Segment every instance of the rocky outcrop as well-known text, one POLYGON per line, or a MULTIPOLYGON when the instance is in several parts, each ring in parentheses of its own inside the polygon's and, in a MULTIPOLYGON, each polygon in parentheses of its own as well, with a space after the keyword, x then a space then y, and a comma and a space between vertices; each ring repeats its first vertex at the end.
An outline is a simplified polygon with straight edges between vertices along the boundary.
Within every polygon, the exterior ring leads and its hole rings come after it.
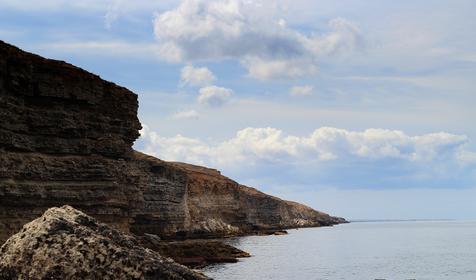
POLYGON ((68 204, 100 220, 124 231, 136 234, 152 233, 164 238, 211 237, 249 233, 254 231, 294 227, 332 225, 344 221, 299 204, 282 200, 241 185, 212 169, 180 163, 167 162, 133 151, 132 144, 139 135, 140 124, 137 118, 137 95, 120 86, 104 81, 97 76, 64 62, 46 59, 23 51, 0 41, 0 243, 16 232, 26 223, 38 217, 48 208, 68 204))
POLYGON ((250 254, 218 240, 213 240, 193 239, 181 241, 159 241, 152 239, 152 240, 146 236, 139 237, 140 244, 146 248, 148 248, 158 252, 163 256, 170 257, 175 261, 186 266, 196 268, 201 268, 213 263, 233 263, 238 262, 238 258, 250 257, 250 254))
POLYGON ((161 257, 157 252, 140 247, 137 240, 118 231, 68 206, 58 208, 52 208, 48 210, 39 218, 25 225, 21 231, 8 239, 6 243, 0 248, 1 255, 0 262, 0 279, 8 280, 23 279, 59 279, 177 279, 209 279, 203 275, 178 264, 169 259, 161 257))

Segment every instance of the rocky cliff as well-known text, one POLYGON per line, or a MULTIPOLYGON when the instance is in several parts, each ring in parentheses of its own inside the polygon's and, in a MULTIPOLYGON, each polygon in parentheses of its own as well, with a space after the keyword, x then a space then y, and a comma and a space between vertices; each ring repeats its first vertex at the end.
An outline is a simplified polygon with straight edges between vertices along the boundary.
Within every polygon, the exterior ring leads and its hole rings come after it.
POLYGON ((212 235, 216 234, 223 235, 246 232, 273 230, 298 227, 327 226, 344 222, 345 220, 328 215, 298 203, 282 200, 276 197, 265 194, 255 189, 240 184, 222 175, 216 170, 183 163, 170 163, 175 167, 185 172, 187 180, 187 203, 190 219, 190 226, 188 231, 199 235, 212 235))
POLYGON ((103 80, 99 77, 64 62, 47 59, 23 51, 0 41, 0 243, 4 241, 28 222, 38 217, 48 208, 69 204, 100 220, 124 231, 138 234, 151 233, 166 238, 202 237, 241 234, 264 229, 273 229, 308 226, 332 225, 344 221, 299 204, 282 200, 241 185, 223 176, 216 170, 180 163, 167 162, 133 151, 132 144, 139 135, 140 123, 137 117, 137 95, 124 88, 103 80))

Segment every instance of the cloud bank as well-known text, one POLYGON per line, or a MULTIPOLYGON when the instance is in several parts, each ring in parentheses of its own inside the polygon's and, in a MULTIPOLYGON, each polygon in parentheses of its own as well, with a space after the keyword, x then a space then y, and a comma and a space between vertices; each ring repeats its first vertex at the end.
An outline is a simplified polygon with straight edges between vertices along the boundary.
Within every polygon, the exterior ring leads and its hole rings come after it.
POLYGON ((442 132, 411 136, 397 130, 369 129, 362 131, 353 131, 329 127, 322 127, 305 136, 286 135, 283 131, 273 128, 246 128, 237 132, 233 138, 214 144, 205 143, 201 140, 178 135, 174 137, 163 137, 145 127, 141 133, 145 152, 166 160, 183 161, 220 168, 232 174, 246 173, 250 176, 268 176, 280 184, 288 182, 310 184, 311 182, 329 184, 336 186, 374 186, 378 185, 408 187, 415 185, 429 187, 450 184, 452 179, 456 176, 460 177, 455 186, 474 181, 474 174, 470 172, 476 161, 469 163, 474 153, 464 150, 469 140, 467 136, 442 132))
POLYGON ((353 23, 342 18, 337 18, 329 21, 328 32, 323 34, 307 34, 287 26, 286 22, 256 3, 250 1, 236 0, 219 1, 185 0, 176 8, 156 15, 154 23, 154 32, 160 47, 160 54, 164 59, 175 62, 187 62, 199 60, 210 60, 237 59, 248 71, 249 76, 259 79, 267 79, 287 77, 293 78, 315 74, 317 70, 317 61, 320 56, 325 56, 352 51, 358 46, 361 36, 358 27, 353 23))

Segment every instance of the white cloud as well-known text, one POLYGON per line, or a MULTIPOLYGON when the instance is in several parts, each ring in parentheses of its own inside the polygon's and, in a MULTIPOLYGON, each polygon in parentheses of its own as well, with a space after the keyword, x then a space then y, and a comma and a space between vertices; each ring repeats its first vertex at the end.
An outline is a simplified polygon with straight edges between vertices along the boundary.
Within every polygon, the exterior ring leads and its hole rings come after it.
POLYGON ((199 113, 194 110, 189 110, 185 111, 181 111, 176 113, 172 115, 172 118, 178 120, 196 119, 200 118, 199 117, 199 113))
POLYGON ((354 160, 366 160, 375 161, 385 159, 395 159, 408 162, 416 162, 429 163, 433 161, 448 160, 457 160, 464 146, 469 141, 466 136, 441 132, 416 136, 410 136, 401 131, 380 129, 369 129, 362 131, 352 131, 329 127, 322 127, 307 136, 285 135, 280 129, 269 128, 246 128, 237 132, 233 138, 224 141, 213 145, 208 144, 198 139, 189 138, 179 135, 171 138, 161 137, 155 133, 151 132, 143 137, 146 143, 146 152, 159 156, 166 160, 179 160, 198 163, 222 166, 246 162, 250 164, 262 161, 279 163, 284 162, 291 164, 319 161, 323 162, 339 160, 343 161, 354 160))
POLYGON ((190 65, 186 65, 188 66, 183 67, 181 71, 181 85, 203 86, 212 84, 216 79, 214 75, 208 68, 204 67, 198 67, 196 68, 190 65))
POLYGON ((219 107, 225 104, 229 101, 233 94, 233 91, 230 89, 214 86, 206 86, 208 87, 204 87, 199 90, 199 95, 197 99, 197 101, 201 104, 206 105, 212 107, 219 107))
POLYGON ((164 137, 146 128, 139 142, 142 151, 165 160, 180 161, 208 166, 222 170, 227 175, 242 182, 261 187, 281 185, 291 187, 300 185, 315 188, 330 186, 340 188, 380 188, 384 189, 421 187, 428 188, 436 187, 455 188, 473 186, 476 181, 476 168, 475 152, 468 150, 468 136, 441 132, 411 136, 401 131, 381 129, 368 129, 361 131, 354 131, 329 127, 318 128, 308 135, 290 135, 277 128, 266 128, 246 128, 239 131, 232 137, 218 142, 182 136, 164 137))
POLYGON ((329 22, 330 31, 326 34, 313 34, 309 35, 287 26, 284 19, 280 18, 262 3, 240 0, 234 0, 222 1, 184 0, 176 9, 157 14, 155 20, 155 34, 160 46, 162 58, 172 61, 217 60, 230 58, 239 60, 248 70, 249 76, 261 79, 266 79, 288 77, 292 78, 315 74, 317 70, 317 59, 321 56, 351 51, 357 46, 360 39, 360 31, 354 24, 342 18, 334 19, 329 22))
POLYGON ((361 37, 359 29, 355 24, 343 18, 336 18, 331 20, 330 20, 328 24, 331 31, 323 36, 319 36, 311 37, 306 43, 308 44, 308 48, 312 50, 314 53, 322 55, 328 55, 338 53, 342 53, 349 52, 357 48, 361 43, 361 37))
POLYGON ((297 78, 305 76, 314 75, 317 73, 317 62, 311 58, 282 59, 265 59, 258 57, 246 57, 241 60, 242 64, 248 69, 248 76, 261 80, 266 80, 278 78, 297 78))
POLYGON ((291 88, 290 91, 290 95, 293 96, 307 96, 312 95, 313 87, 308 85, 303 85, 305 86, 296 86, 291 88))
POLYGON ((206 153, 207 147, 198 140, 185 137, 180 135, 170 138, 162 137, 154 131, 151 131, 147 125, 143 124, 143 128, 140 132, 142 139, 145 139, 146 143, 145 152, 149 154, 158 156, 158 151, 162 159, 176 160, 179 159, 187 159, 186 161, 200 164, 204 164, 202 158, 206 153))

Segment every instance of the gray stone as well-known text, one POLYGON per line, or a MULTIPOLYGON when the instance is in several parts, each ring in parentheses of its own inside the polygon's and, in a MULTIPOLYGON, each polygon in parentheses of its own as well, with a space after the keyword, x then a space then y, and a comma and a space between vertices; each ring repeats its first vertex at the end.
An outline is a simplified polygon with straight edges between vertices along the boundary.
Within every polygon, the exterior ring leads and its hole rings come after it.
POLYGON ((1 254, 0 263, 0 279, 8 280, 25 279, 33 280, 46 279, 57 280, 68 279, 119 279, 151 279, 210 279, 199 273, 174 262, 170 259, 161 257, 157 252, 139 246, 136 239, 120 232, 69 206, 64 206, 60 208, 52 208, 48 210, 39 218, 25 225, 20 232, 10 237, 0 249, 1 254))

